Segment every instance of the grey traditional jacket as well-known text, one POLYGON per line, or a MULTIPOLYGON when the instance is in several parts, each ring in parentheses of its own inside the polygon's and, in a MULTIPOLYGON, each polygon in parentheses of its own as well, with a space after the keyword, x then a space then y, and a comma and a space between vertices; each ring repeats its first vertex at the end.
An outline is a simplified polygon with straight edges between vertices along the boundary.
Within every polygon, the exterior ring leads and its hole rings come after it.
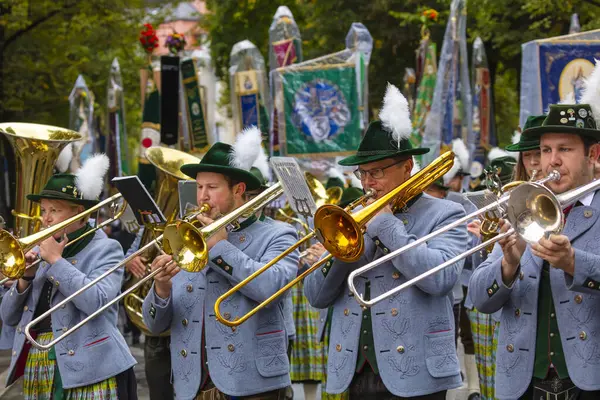
MULTIPOLYGON (((286 353, 288 341, 282 300, 259 312, 237 328, 230 328, 218 322, 215 317, 214 306, 216 299, 225 292, 285 250, 297 241, 296 231, 288 224, 271 224, 258 221, 241 230, 229 233, 227 241, 220 241, 210 250, 208 267, 199 273, 180 272, 172 280, 171 296, 167 299, 160 299, 153 290, 149 291, 143 306, 144 322, 155 335, 171 328, 171 352, 174 390, 178 399, 194 399, 201 383, 206 377, 207 368, 213 382, 220 391, 230 396, 246 396, 290 386, 289 361, 286 353), (207 365, 201 366, 201 351, 206 351, 207 365), (203 326, 205 331, 205 350, 201 347, 203 326)), ((294 252, 250 283, 220 306, 224 317, 233 319, 244 314, 296 277, 298 262, 298 253, 294 252)))
MULTIPOLYGON (((2 323, 2 326, 0 334, 0 350, 11 350, 13 345, 14 338, 16 331, 16 327, 12 326, 2 323)), ((0 297, 3 297, 8 290, 8 288, 4 286, 0 286, 0 297)))
MULTIPOLYGON (((461 386, 461 379, 455 344, 451 292, 460 275, 463 263, 459 263, 423 280, 415 286, 377 304, 371 310, 372 326, 376 358, 380 375, 387 389, 396 396, 409 397, 423 395, 461 386)), ((394 215, 384 214, 375 217, 367 227, 364 254, 356 263, 344 263, 337 260, 305 278, 305 293, 312 306, 323 308, 334 305, 327 367, 328 375, 326 392, 341 393, 349 387, 356 369, 361 323, 363 311, 347 288, 346 281, 349 272, 464 216, 464 210, 460 204, 423 195, 405 212, 394 215)), ((357 287, 363 294, 366 281, 370 282, 371 299, 463 252, 468 243, 466 226, 461 226, 391 260, 357 278, 357 287)))
MULTIPOLYGON (((44 283, 48 278, 54 285, 51 304, 56 304, 92 280, 105 272, 123 259, 123 250, 118 242, 109 238, 100 229, 89 244, 73 257, 60 260, 51 266, 45 262, 41 263, 31 284, 23 293, 17 293, 17 281, 4 296, 0 308, 0 313, 3 323, 16 327, 11 363, 7 383, 11 384, 16 378, 15 373, 16 362, 21 354, 26 338, 24 332, 25 326, 31 321, 38 303, 44 283)), ((117 304, 56 345, 55 350, 59 369, 65 389, 89 385, 117 375, 133 366, 136 362, 117 326, 117 304)), ((123 269, 119 269, 60 309, 52 314, 51 319, 54 337, 59 337, 62 333, 117 296, 121 289, 123 269)))
MULTIPOLYGON (((600 390, 600 315, 598 311, 600 307, 600 226, 597 222, 600 212, 600 196, 596 193, 591 206, 580 206, 572 209, 567 219, 563 234, 569 238, 575 252, 575 275, 571 276, 556 268, 550 266, 550 282, 558 326, 569 377, 578 388, 590 391, 600 390)), ((543 260, 533 255, 528 246, 522 258, 516 279, 509 287, 503 283, 501 271, 502 250, 497 244, 489 258, 476 269, 471 278, 469 288, 475 307, 482 312, 491 313, 501 310, 500 330, 498 343, 495 394, 500 399, 516 399, 521 397, 531 383, 535 356, 537 325, 538 297, 543 260)))

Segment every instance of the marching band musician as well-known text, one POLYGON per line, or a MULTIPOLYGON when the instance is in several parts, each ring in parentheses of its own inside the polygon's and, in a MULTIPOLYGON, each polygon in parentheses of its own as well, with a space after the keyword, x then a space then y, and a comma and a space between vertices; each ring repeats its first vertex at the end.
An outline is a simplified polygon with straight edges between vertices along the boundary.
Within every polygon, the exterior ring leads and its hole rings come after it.
MULTIPOLYGON (((473 269, 473 257, 467 257, 465 261, 460 280, 453 289, 454 305, 453 309, 456 328, 455 336, 460 337, 464 350, 464 369, 466 377, 468 400, 479 400, 480 394, 479 376, 476 362, 474 341, 469 318, 465 304, 468 282, 473 269)), ((463 195, 463 185, 464 177, 470 175, 467 171, 469 159, 469 152, 462 139, 458 138, 452 141, 452 150, 455 155, 453 167, 444 176, 430 186, 425 192, 431 196, 449 200, 461 204, 468 215, 477 210, 476 206, 463 195)), ((473 247, 479 244, 479 226, 474 219, 468 223, 467 228, 469 235, 469 247, 473 247)))
MULTIPOLYGON (((233 396, 242 399, 282 399, 290 383, 287 350, 288 340, 282 302, 262 310, 239 327, 228 327, 215 320, 214 305, 218 297, 296 242, 298 237, 292 227, 282 224, 269 224, 259 221, 254 215, 239 223, 239 228, 229 232, 224 229, 214 234, 207 242, 209 253, 208 268, 197 274, 181 272, 168 256, 159 256, 152 263, 152 270, 166 266, 165 270, 156 275, 153 287, 148 293, 143 306, 144 321, 150 330, 156 334, 171 329, 171 347, 174 390, 178 399, 229 399, 233 396)), ((231 212, 244 204, 246 190, 257 190, 261 183, 249 170, 260 149, 260 131, 254 127, 241 133, 233 147, 217 141, 198 164, 188 164, 181 167, 183 173, 196 179, 198 187, 197 196, 198 204, 208 204, 211 208, 209 215, 197 217, 204 224, 209 224, 220 214, 231 212)), ((298 258, 297 253, 292 253, 252 282, 222 305, 223 315, 232 319, 247 312, 293 279, 296 273, 298 258)))
MULTIPOLYGON (((500 323, 500 315, 498 311, 492 315, 481 313, 474 306, 468 292, 465 301, 465 307, 468 311, 472 330, 478 333, 473 336, 476 361, 480 380, 480 400, 492 400, 496 399, 494 392, 496 364, 496 354, 500 323)), ((501 157, 494 160, 488 168, 500 170, 499 177, 502 185, 508 184, 510 179, 514 181, 528 181, 535 175, 538 179, 543 177, 540 165, 540 158, 539 141, 528 137, 524 134, 513 136, 513 143, 505 148, 506 151, 519 153, 517 161, 513 168, 513 159, 509 157, 501 157)), ((523 131, 540 126, 543 122, 545 115, 540 116, 530 116, 523 127, 523 131)), ((485 250, 473 255, 474 269, 485 260, 497 256, 497 254, 488 254, 485 250)), ((481 225, 479 221, 475 221, 469 224, 469 228, 475 227, 476 231, 480 231, 481 225)))
MULTIPOLYGON (((597 240, 600 230, 596 221, 600 212, 600 198, 593 193, 583 198, 572 208, 565 209, 566 224, 562 234, 553 234, 533 245, 528 245, 514 234, 498 242, 490 256, 472 275, 469 288, 474 304, 480 312, 492 313, 501 310, 501 320, 496 361, 495 396, 500 399, 591 399, 600 396, 599 338, 595 333, 600 327, 600 322, 593 311, 600 305, 597 295, 600 279, 597 266, 600 261, 597 240)), ((531 140, 540 139, 541 170, 545 175, 556 169, 562 175, 559 181, 548 182, 547 186, 556 194, 563 193, 592 181, 595 163, 600 153, 599 132, 591 107, 586 104, 573 105, 552 105, 542 126, 524 131, 522 135, 531 140)), ((510 224, 503 222, 501 232, 505 232, 510 224)))
MULTIPOLYGON (((446 390, 462 386, 454 336, 455 329, 450 294, 461 273, 462 261, 371 308, 362 309, 346 289, 346 278, 351 271, 464 216, 464 209, 458 204, 419 193, 394 215, 389 204, 366 225, 364 254, 356 263, 345 263, 335 260, 305 279, 305 292, 312 305, 319 308, 333 306, 327 372, 327 393, 340 393, 349 388, 349 399, 446 399, 446 390)), ((427 148, 413 148, 408 139, 412 129, 406 100, 395 86, 389 84, 379 121, 372 122, 360 144, 357 153, 340 161, 341 165, 358 166, 356 173, 365 189, 375 189, 377 199, 409 179, 413 165, 412 156, 429 152, 427 148)), ((396 286, 463 252, 468 241, 466 226, 461 226, 437 237, 416 249, 409 251, 366 273, 357 283, 359 290, 368 299, 383 293, 396 286)))
MULTIPOLYGON (((117 305, 86 324, 67 339, 60 342, 49 351, 41 351, 27 343, 24 328, 31 321, 74 292, 118 263, 124 257, 120 244, 108 238, 101 229, 66 247, 68 243, 91 229, 86 216, 80 220, 39 244, 37 248, 26 254, 27 265, 31 264, 39 255, 44 261, 26 270, 23 277, 16 282, 2 300, 0 311, 3 323, 17 327, 7 384, 13 383, 19 376, 24 376, 24 398, 40 400, 49 399, 137 399, 136 384, 133 367, 136 362, 117 326, 117 305)), ((29 201, 40 202, 43 227, 49 227, 67 219, 98 203, 108 165, 108 158, 104 155, 96 155, 88 159, 76 175, 66 174, 53 175, 40 193, 27 195, 29 201)), ((124 273, 120 269, 55 312, 35 327, 34 335, 39 343, 46 344, 118 295, 124 273)))
POLYGON ((540 167, 541 152, 539 146, 539 140, 527 136, 525 132, 529 129, 541 126, 547 115, 541 115, 528 117, 523 130, 523 134, 513 136, 514 143, 506 147, 507 151, 519 153, 518 161, 514 169, 513 181, 528 181, 532 179, 541 179, 543 176, 540 167))

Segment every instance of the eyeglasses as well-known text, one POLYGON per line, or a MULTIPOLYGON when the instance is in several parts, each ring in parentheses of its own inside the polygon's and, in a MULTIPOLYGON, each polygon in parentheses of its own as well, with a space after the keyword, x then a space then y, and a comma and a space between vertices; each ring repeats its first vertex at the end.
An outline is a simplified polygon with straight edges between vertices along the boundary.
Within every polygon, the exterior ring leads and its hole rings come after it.
POLYGON ((355 176, 359 179, 361 180, 369 175, 374 179, 380 179, 384 177, 384 170, 385 170, 395 165, 397 165, 405 161, 406 160, 402 160, 402 161, 397 162, 382 168, 376 168, 368 170, 356 169, 358 170, 353 171, 355 176))

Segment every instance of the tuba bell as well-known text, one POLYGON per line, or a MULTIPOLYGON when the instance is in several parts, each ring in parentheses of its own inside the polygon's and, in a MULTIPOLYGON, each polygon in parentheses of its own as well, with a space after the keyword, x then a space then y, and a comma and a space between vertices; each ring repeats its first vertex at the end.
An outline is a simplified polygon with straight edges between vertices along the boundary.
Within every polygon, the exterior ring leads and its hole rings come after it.
MULTIPOLYGON (((178 170, 182 165, 201 161, 196 157, 180 151, 163 147, 151 147, 146 150, 146 156, 149 161, 156 169, 156 182, 154 198, 155 202, 164 215, 168 224, 176 220, 178 216, 179 204, 178 181, 190 179, 178 170)), ((124 304, 125 310, 131 322, 147 336, 153 336, 145 325, 142 315, 142 307, 143 301, 152 285, 152 280, 149 280, 124 298, 124 304)), ((140 248, 147 244, 160 234, 161 229, 146 227, 140 242, 140 248)), ((158 248, 152 247, 143 254, 146 259, 151 260, 157 256, 158 248)), ((126 285, 125 290, 137 284, 139 279, 132 277, 126 285)), ((167 331, 159 336, 167 336, 171 333, 167 331)))
POLYGON ((25 237, 37 232, 41 228, 40 209, 39 204, 27 200, 26 195, 32 193, 39 193, 53 174, 54 165, 62 149, 72 142, 78 141, 82 138, 79 133, 63 128, 53 126, 27 123, 9 123, 0 123, 0 133, 4 134, 9 142, 15 155, 16 190, 12 213, 14 218, 13 231, 16 236, 25 237))

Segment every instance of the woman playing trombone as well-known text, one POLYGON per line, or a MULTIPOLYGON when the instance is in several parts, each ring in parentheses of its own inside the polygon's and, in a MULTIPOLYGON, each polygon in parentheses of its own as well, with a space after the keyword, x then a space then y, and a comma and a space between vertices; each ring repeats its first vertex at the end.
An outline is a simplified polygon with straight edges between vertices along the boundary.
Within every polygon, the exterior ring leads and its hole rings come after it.
MULTIPOLYGON (((1 318, 6 325, 17 326, 8 378, 8 385, 24 375, 24 398, 40 400, 53 399, 137 399, 135 378, 132 367, 136 363, 117 327, 117 306, 87 324, 69 338, 47 352, 39 350, 26 343, 24 328, 30 321, 51 308, 53 304, 63 299, 123 259, 122 247, 116 241, 109 239, 102 230, 77 238, 92 230, 85 216, 78 222, 68 226, 42 242, 37 249, 26 254, 27 263, 32 266, 39 255, 43 261, 27 269, 4 297, 0 309, 1 318)), ((52 176, 41 193, 27 196, 29 200, 40 203, 43 225, 48 228, 78 214, 97 203, 108 166, 108 159, 103 154, 90 157, 76 175, 60 174, 52 176)), ((35 333, 37 342, 46 344, 116 296, 120 292, 122 272, 114 273, 67 305, 58 310, 36 327, 35 333)))

